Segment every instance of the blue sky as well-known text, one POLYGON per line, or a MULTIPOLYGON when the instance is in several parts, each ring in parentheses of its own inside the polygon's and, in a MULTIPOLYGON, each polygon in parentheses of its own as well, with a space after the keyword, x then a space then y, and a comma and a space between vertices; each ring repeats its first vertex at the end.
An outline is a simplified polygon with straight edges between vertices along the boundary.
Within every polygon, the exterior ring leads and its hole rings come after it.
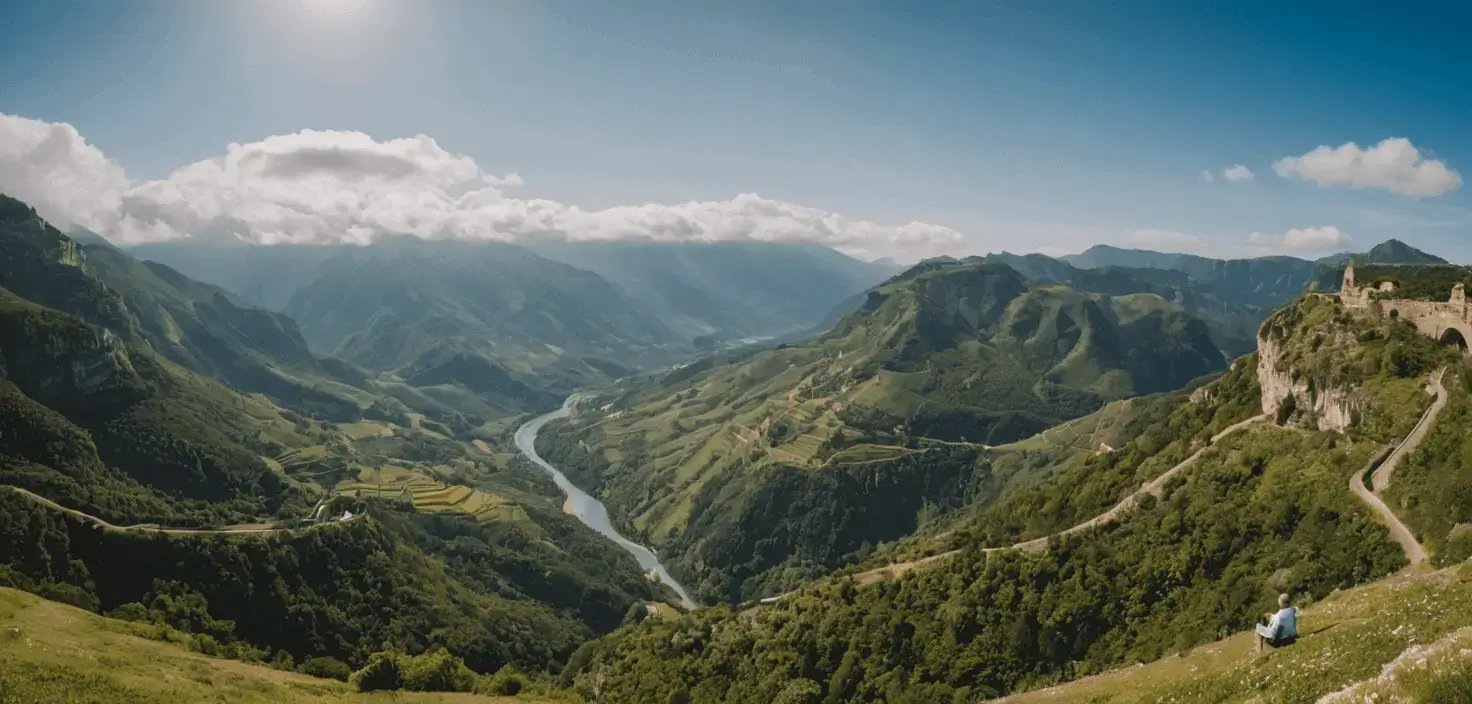
MULTIPOLYGON (((0 113, 71 126, 135 181, 166 179, 175 168, 224 154, 227 147, 307 129, 361 131, 380 141, 426 134, 448 153, 470 157, 488 174, 519 174, 516 199, 545 199, 591 211, 629 205, 724 201, 746 192, 885 226, 924 222, 961 233, 953 251, 1075 251, 1097 241, 1245 257, 1287 247, 1281 237, 1290 231, 1333 227, 1361 250, 1391 236, 1461 261, 1472 261, 1472 204, 1466 186, 1417 198, 1374 186, 1327 185, 1274 174, 1274 161, 1351 141, 1365 148, 1398 136, 1454 172, 1472 168, 1472 48, 1472 12, 1466 6, 1410 3, 998 2, 526 2, 325 0, 65 2, 13 0, 0 8, 0 113), (1252 181, 1228 181, 1221 172, 1239 163, 1256 173, 1252 181)), ((913 259, 900 239, 865 247, 847 247, 913 259)))

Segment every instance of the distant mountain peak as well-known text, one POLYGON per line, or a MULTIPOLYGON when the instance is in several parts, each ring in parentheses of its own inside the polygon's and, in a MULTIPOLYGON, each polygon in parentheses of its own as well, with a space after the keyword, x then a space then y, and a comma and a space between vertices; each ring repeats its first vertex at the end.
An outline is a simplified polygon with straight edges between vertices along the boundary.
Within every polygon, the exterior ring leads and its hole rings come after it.
POLYGON ((1361 261, 1377 263, 1406 264, 1449 264, 1447 260, 1415 248, 1397 239, 1389 239, 1377 245, 1360 257, 1355 257, 1361 261))

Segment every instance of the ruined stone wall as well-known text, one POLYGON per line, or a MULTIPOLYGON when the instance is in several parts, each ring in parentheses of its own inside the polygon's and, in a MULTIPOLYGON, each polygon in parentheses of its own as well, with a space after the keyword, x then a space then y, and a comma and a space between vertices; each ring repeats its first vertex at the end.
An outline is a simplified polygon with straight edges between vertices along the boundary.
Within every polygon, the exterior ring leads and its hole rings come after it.
POLYGON ((1424 335, 1439 339, 1450 329, 1457 329, 1467 341, 1472 341, 1472 312, 1467 303, 1464 288, 1460 283, 1453 288, 1446 302, 1391 299, 1373 300, 1373 294, 1378 290, 1368 286, 1362 287, 1356 286, 1352 267, 1347 267, 1341 287, 1340 300, 1348 308, 1362 310, 1373 309, 1377 304, 1382 315, 1390 315, 1393 310, 1397 318, 1414 324, 1424 335))

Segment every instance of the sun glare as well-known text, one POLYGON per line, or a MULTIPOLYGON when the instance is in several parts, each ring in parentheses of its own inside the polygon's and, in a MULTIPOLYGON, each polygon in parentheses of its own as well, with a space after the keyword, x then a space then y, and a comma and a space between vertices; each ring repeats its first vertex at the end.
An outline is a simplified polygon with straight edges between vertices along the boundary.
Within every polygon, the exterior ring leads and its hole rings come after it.
POLYGON ((261 0, 250 5, 253 17, 251 33, 260 41, 269 42, 272 53, 293 65, 296 70, 328 82, 357 82, 370 78, 404 37, 414 14, 412 4, 398 0, 261 0))
POLYGON ((306 13, 313 16, 329 19, 345 17, 355 15, 362 11, 368 4, 368 0, 300 0, 302 6, 306 13))

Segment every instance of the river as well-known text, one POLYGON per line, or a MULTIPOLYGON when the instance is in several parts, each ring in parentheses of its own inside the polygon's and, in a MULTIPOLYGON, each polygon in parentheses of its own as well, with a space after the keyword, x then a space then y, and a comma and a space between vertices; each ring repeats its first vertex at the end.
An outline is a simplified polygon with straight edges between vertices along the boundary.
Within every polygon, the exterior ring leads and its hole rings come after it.
POLYGON ((550 474, 556 484, 567 496, 567 505, 575 517, 594 530, 610 539, 634 556, 643 570, 656 572, 662 583, 670 586, 678 595, 685 609, 693 609, 698 606, 690 597, 686 591, 670 574, 651 550, 628 539, 617 532, 609 519, 606 506, 576 486, 559 470, 539 456, 535 449, 535 440, 541 428, 548 422, 569 416, 576 396, 568 398, 560 409, 535 418, 518 428, 514 436, 515 444, 523 455, 550 474))

